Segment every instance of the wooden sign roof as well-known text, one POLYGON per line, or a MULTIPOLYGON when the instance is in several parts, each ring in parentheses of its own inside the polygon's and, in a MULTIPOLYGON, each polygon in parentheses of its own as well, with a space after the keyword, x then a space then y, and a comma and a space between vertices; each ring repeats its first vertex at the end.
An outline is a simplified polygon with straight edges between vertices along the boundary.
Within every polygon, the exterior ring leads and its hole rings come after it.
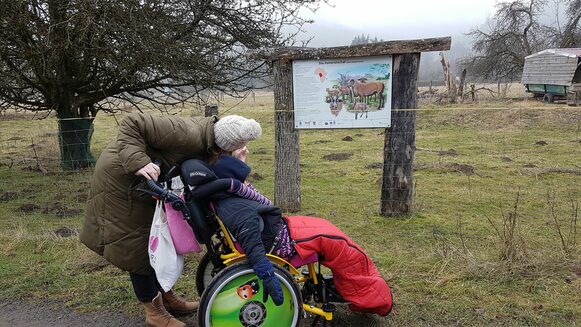
POLYGON ((442 51, 449 50, 451 45, 451 37, 443 37, 439 38, 434 38, 410 40, 401 40, 381 42, 358 45, 320 48, 302 47, 284 47, 272 49, 267 49, 249 50, 248 55, 250 59, 271 61, 283 59, 294 59, 292 60, 305 59, 338 58, 345 58, 384 55, 426 52, 431 51, 442 51))

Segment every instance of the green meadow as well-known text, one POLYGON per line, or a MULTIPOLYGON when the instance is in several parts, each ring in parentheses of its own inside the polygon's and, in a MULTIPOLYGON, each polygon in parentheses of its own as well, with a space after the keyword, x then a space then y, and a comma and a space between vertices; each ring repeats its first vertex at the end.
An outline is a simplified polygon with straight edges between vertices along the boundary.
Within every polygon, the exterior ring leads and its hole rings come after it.
MULTIPOLYGON (((492 325, 515 326, 572 326, 581 324, 581 223, 579 219, 581 200, 581 109, 560 104, 545 104, 529 100, 443 106, 421 105, 417 117, 413 213, 404 217, 384 217, 379 214, 385 129, 315 130, 300 132, 301 214, 327 218, 343 230, 366 250, 392 288, 395 304, 393 312, 387 317, 358 315, 341 306, 336 314, 336 326, 473 326, 492 325)), ((0 290, 0 298, 27 301, 53 300, 75 310, 90 312, 108 309, 120 310, 130 315, 141 315, 127 274, 110 265, 79 243, 77 234, 82 222, 91 171, 67 172, 60 171, 56 118, 38 119, 29 113, 7 112, 0 116, 0 290)), ((220 106, 220 114, 239 114, 257 119, 263 125, 263 137, 249 144, 253 183, 268 197, 274 194, 274 109, 272 93, 259 93, 242 101, 228 98, 220 106)), ((114 139, 121 114, 111 115, 101 113, 96 117, 92 148, 96 157, 108 142, 114 139)), ((191 298, 197 297, 194 281, 198 255, 187 255, 184 273, 176 289, 191 298)), ((176 115, 201 115, 200 109, 179 107, 176 115)))

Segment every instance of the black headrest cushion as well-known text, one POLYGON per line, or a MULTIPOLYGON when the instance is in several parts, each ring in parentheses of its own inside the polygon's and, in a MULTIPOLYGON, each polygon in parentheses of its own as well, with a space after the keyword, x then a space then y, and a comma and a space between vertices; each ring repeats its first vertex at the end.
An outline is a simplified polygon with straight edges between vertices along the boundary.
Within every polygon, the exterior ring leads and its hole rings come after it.
POLYGON ((215 180, 218 178, 212 170, 208 166, 204 161, 197 159, 190 159, 182 163, 181 168, 182 176, 185 182, 190 186, 197 186, 202 185, 215 180))

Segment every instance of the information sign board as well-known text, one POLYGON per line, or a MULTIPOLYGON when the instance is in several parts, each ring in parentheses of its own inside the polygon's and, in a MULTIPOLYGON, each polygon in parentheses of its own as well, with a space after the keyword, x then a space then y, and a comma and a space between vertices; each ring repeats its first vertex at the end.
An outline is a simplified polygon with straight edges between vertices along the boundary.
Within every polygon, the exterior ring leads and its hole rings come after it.
POLYGON ((295 128, 300 129, 357 128, 385 128, 390 126, 391 111, 392 67, 392 56, 374 56, 343 59, 297 60, 293 61, 293 85, 295 128))

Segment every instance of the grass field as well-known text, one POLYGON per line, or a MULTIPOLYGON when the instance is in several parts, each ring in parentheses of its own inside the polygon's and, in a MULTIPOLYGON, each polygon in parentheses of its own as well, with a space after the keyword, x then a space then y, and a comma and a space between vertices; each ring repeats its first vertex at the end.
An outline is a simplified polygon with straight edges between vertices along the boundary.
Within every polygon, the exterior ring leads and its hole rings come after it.
MULTIPOLYGON (((463 104, 441 107, 423 104, 418 114, 414 176, 415 196, 413 215, 403 218, 386 218, 378 215, 380 196, 384 137, 382 129, 302 131, 300 136, 302 213, 328 218, 366 249, 392 288, 396 305, 389 317, 362 316, 341 308, 336 315, 338 326, 377 326, 500 325, 571 326, 581 324, 581 237, 578 232, 579 208, 581 201, 581 109, 558 104, 547 105, 531 100, 463 104)), ((130 314, 139 314, 127 274, 109 265, 78 242, 75 231, 81 226, 90 172, 59 172, 55 119, 31 120, 31 116, 23 113, 6 113, 0 120, 0 298, 49 298, 81 311, 93 311, 108 308, 120 309, 130 314)), ((242 114, 257 119, 263 126, 264 136, 251 144, 249 162, 254 172, 255 185, 267 195, 272 197, 274 180, 274 134, 272 93, 259 93, 240 103, 229 98, 221 107, 221 112, 242 114)), ((96 120, 92 147, 96 156, 116 133, 116 121, 121 118, 102 114, 96 120)), ((187 258, 185 271, 177 286, 179 292, 195 298, 194 279, 197 257, 192 255, 187 258)), ((189 115, 196 111, 185 108, 179 114, 189 115)))

